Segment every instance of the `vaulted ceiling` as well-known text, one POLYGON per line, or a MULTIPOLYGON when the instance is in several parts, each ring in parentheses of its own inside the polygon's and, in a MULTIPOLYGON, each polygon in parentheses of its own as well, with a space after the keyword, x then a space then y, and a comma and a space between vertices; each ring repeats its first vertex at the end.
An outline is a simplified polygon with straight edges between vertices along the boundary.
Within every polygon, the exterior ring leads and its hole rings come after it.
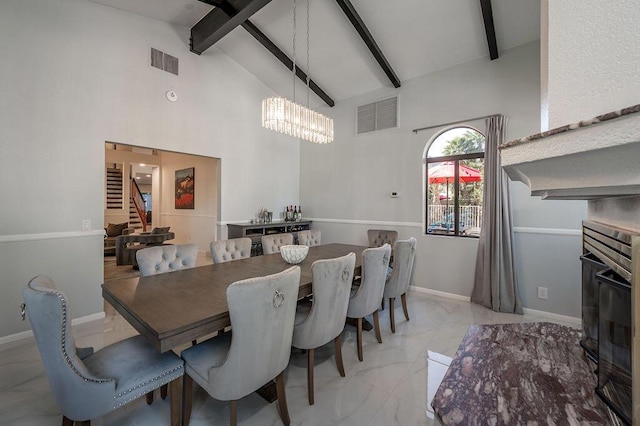
MULTIPOLYGON (((326 95, 321 98, 312 93, 311 104, 328 103, 327 99, 337 101, 384 87, 393 87, 407 80, 458 64, 483 57, 488 61, 505 50, 539 39, 540 35, 540 0, 535 0, 310 0, 310 77, 326 95), (367 45, 352 23, 359 21, 371 38, 367 45), (493 45, 491 33, 491 20, 495 31, 493 45), (491 19, 487 15, 487 6, 492 10, 491 19), (372 48, 371 39, 379 50, 372 48)), ((193 29, 194 45, 205 55, 211 55, 218 48, 283 97, 292 97, 292 73, 283 64, 283 55, 292 59, 293 21, 293 0, 91 0, 106 5, 193 29), (196 40, 202 31, 216 40, 212 48, 208 48, 209 42, 196 40), (195 26, 208 14, 212 23, 204 31, 195 26), (281 51, 279 60, 272 51, 281 51), (272 42, 271 51, 264 47, 272 42)), ((296 62, 306 72, 306 0, 297 0, 296 62)), ((305 90, 299 79, 295 90, 305 90)), ((185 46, 185 55, 189 54, 189 46, 185 46)))

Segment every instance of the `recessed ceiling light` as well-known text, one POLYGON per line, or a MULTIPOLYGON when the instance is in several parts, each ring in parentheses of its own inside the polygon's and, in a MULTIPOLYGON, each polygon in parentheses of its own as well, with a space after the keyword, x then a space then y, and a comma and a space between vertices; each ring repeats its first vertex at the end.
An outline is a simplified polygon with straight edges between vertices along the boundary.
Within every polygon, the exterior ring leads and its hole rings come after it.
POLYGON ((136 179, 141 179, 140 176, 136 176, 136 179))
POLYGON ((142 163, 141 163, 138 165, 143 167, 147 165, 143 163, 142 163))
POLYGON ((149 174, 147 174, 146 177, 151 177, 151 175, 149 174))

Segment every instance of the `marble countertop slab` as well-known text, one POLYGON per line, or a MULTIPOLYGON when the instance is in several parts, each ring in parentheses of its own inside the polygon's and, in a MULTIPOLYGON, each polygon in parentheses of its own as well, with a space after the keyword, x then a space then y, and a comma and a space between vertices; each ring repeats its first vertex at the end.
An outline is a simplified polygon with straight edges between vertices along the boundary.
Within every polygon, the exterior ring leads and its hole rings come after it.
POLYGON ((579 330, 547 322, 533 323, 485 325, 470 326, 431 403, 438 418, 444 425, 488 425, 513 424, 526 425, 549 424, 609 424, 605 405, 594 392, 598 380, 585 358, 579 343, 579 330))

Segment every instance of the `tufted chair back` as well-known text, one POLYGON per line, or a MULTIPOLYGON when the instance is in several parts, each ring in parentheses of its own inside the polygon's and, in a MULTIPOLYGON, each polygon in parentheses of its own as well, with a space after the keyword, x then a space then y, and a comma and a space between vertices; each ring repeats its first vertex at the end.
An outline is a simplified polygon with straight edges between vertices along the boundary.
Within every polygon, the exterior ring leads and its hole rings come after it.
POLYGON ((136 258, 139 268, 141 276, 145 276, 169 272, 177 270, 195 267, 196 263, 198 248, 196 244, 184 244, 180 245, 162 245, 145 248, 137 251, 136 258))
POLYGON ((385 286, 384 298, 396 298, 407 292, 409 286, 415 255, 416 238, 409 238, 411 239, 397 241, 394 245, 393 271, 385 286))
POLYGON ((238 238, 234 239, 230 239, 210 242, 210 249, 212 257, 214 263, 220 263, 245 258, 249 258, 251 254, 251 246, 252 242, 250 238, 238 238))
POLYGON ((356 318, 363 317, 372 313, 379 308, 382 300, 386 279, 387 270, 391 253, 391 246, 385 243, 382 247, 376 248, 370 248, 363 251, 362 276, 360 285, 355 293, 351 296, 347 316, 351 318, 356 318))
POLYGON ((63 416, 63 424, 89 420, 103 415, 182 376, 184 372, 182 360, 172 352, 159 353, 139 335, 112 344, 94 353, 92 348, 85 348, 81 359, 77 350, 71 328, 71 315, 66 296, 57 290, 49 277, 41 275, 32 279, 23 289, 24 304, 55 400, 63 416))
POLYGON ((393 245, 398 237, 398 232, 394 230, 369 229, 367 232, 368 235, 369 247, 380 247, 385 244, 393 245))
POLYGON ((313 291, 313 304, 306 318, 301 318, 294 328, 293 346, 303 349, 307 349, 319 347, 331 341, 343 331, 344 327, 351 288, 356 257, 353 252, 345 256, 333 259, 318 260, 312 263, 313 291))
POLYGON ((33 332, 55 400, 64 415, 69 418, 85 420, 105 414, 112 410, 110 398, 114 393, 116 384, 113 379, 94 376, 86 367, 83 362, 76 354, 76 347, 71 328, 71 315, 66 296, 55 288, 53 281, 47 276, 39 275, 31 280, 23 289, 23 297, 33 332))
POLYGON ((298 244, 311 247, 316 246, 321 244, 321 230, 306 230, 298 232, 298 244))
POLYGON ((293 244, 293 234, 289 233, 284 233, 282 234, 278 234, 262 236, 262 246, 264 254, 271 254, 280 252, 280 247, 284 245, 289 245, 293 244))

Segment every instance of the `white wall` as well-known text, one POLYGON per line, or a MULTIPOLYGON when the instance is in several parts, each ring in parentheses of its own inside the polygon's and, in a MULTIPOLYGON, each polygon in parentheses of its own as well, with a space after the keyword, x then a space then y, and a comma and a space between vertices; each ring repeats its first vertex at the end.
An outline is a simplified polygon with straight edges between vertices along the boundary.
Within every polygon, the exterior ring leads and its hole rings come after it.
MULTIPOLYGON (((477 240, 426 235, 423 231, 422 160, 426 144, 441 128, 414 134, 412 129, 445 122, 503 112, 509 119, 507 140, 513 139, 538 132, 540 128, 539 44, 534 42, 502 53, 498 60, 493 61, 483 58, 405 82, 399 90, 384 89, 343 101, 327 112, 335 121, 336 140, 330 145, 301 144, 301 202, 306 216, 314 219, 313 227, 323 230, 323 242, 366 243, 366 228, 398 228, 401 238, 414 236, 418 238, 414 282, 415 286, 467 296, 472 290, 477 240), (357 105, 395 95, 399 96, 400 128, 355 136, 355 111, 357 105), (389 198, 390 191, 402 192, 401 198, 389 198)), ((586 204, 545 201, 530 197, 528 188, 515 182, 512 188, 516 234, 516 271, 521 284, 521 296, 526 307, 578 317, 580 310, 579 239, 575 235, 586 212, 586 204), (550 300, 538 301, 536 286, 543 284, 549 287, 550 300), (550 234, 560 250, 550 247, 540 248, 551 241, 550 234)), ((477 121, 468 123, 484 132, 484 122, 477 121)))
POLYGON ((560 1, 544 0, 541 18, 542 28, 548 28, 548 44, 547 55, 542 57, 543 67, 548 79, 546 98, 548 103, 549 127, 553 128, 587 119, 619 109, 637 104, 640 98, 640 56, 638 23, 640 19, 640 9, 637 0, 564 0, 560 1))
POLYGON ((91 315, 104 309, 99 289, 103 278, 102 229, 104 210, 104 141, 108 141, 221 158, 220 221, 247 220, 261 205, 272 209, 297 201, 299 190, 299 144, 292 139, 260 127, 261 99, 274 94, 258 80, 214 47, 201 56, 188 52, 188 29, 141 17, 83 0, 3 0, 0 4, 0 57, 4 58, 0 73, 0 196, 0 292, 0 337, 30 329, 27 323, 19 321, 20 288, 37 273, 49 274, 69 295, 74 317, 91 315), (148 66, 151 46, 180 58, 179 77, 148 66), (80 233, 82 219, 90 219, 95 231, 80 233), (180 98, 175 104, 167 101, 164 93, 172 88, 180 98))
POLYGON ((210 242, 217 239, 216 231, 218 195, 218 159, 167 152, 162 152, 161 182, 161 192, 159 218, 159 226, 165 227, 170 226, 176 237, 171 243, 177 244, 194 243, 198 245, 199 251, 208 253, 210 242), (175 171, 194 167, 194 209, 175 209, 175 171))
MULTIPOLYGON (((541 21, 543 28, 548 28, 547 49, 542 56, 542 69, 548 80, 546 94, 543 87, 542 97, 548 101, 549 128, 553 128, 591 118, 595 116, 640 103, 640 32, 637 25, 640 20, 640 8, 635 0, 600 1, 596 0, 565 0, 561 1, 543 0, 541 21)), ((617 199, 607 199, 589 202, 588 215, 591 219, 635 230, 640 230, 640 196, 617 199)))

